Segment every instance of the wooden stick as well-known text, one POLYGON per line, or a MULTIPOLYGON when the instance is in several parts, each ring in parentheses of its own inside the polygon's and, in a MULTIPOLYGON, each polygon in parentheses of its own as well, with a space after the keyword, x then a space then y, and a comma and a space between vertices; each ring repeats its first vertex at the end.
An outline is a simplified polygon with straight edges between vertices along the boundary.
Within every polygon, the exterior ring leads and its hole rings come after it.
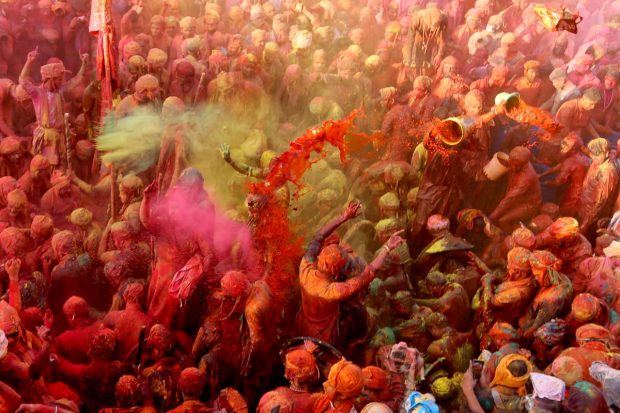
POLYGON ((66 145, 65 151, 66 159, 66 168, 68 173, 72 171, 71 162, 71 141, 69 123, 69 113, 65 113, 64 116, 65 145, 66 145))

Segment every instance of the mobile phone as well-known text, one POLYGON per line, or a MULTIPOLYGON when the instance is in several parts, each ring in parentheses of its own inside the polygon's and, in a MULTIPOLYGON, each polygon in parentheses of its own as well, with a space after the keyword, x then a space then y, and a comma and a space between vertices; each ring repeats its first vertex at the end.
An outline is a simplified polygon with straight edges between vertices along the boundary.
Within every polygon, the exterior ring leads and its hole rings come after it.
POLYGON ((481 376, 484 365, 484 362, 480 360, 473 360, 472 363, 472 372, 475 379, 479 379, 481 376))

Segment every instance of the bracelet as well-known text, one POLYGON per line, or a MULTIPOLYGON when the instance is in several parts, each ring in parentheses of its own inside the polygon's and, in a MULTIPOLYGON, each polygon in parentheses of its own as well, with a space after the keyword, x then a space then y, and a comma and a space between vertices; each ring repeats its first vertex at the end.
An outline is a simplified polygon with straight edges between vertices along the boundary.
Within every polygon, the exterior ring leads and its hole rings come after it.
POLYGON ((390 251, 391 252, 390 248, 386 245, 383 246, 383 247, 389 255, 390 251))

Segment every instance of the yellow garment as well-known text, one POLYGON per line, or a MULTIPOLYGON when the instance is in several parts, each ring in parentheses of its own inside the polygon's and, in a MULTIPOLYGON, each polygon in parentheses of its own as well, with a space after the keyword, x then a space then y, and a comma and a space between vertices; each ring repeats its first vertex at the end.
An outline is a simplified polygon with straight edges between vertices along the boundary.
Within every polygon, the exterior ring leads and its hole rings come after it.
POLYGON ((514 389, 518 389, 520 395, 525 396, 527 391, 525 386, 532 371, 532 365, 525 357, 517 354, 511 354, 503 357, 500 361, 497 367, 493 381, 491 383, 491 387, 498 385, 514 389), (525 362, 527 366, 527 372, 522 376, 518 377, 514 377, 508 369, 509 364, 515 361, 520 361, 518 360, 525 362))

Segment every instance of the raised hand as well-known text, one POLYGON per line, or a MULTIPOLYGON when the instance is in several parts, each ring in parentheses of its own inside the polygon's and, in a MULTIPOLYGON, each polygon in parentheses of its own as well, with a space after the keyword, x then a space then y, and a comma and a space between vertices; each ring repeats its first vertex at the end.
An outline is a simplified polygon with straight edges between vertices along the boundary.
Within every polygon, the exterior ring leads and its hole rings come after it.
POLYGON ((223 143, 222 145, 221 143, 219 150, 222 157, 226 162, 229 162, 231 158, 230 151, 230 147, 227 143, 223 143))
POLYGON ((343 217, 347 220, 353 219, 361 214, 361 210, 362 206, 360 202, 358 201, 351 201, 347 206, 343 213, 343 217))
POLYGON ((396 248, 402 244, 406 242, 405 241, 400 235, 405 232, 403 231, 405 230, 401 230, 391 235, 386 244, 387 248, 391 250, 392 250, 396 248))

